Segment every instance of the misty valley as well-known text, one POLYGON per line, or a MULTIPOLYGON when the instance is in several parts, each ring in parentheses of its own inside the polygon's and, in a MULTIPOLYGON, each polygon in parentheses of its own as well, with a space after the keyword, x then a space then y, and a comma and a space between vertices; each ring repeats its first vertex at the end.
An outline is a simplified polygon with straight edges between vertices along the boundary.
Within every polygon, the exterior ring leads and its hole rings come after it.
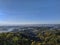
POLYGON ((44 25, 43 24, 41 25, 28 25, 14 26, 0 26, 0 45, 60 45, 60 25, 59 24, 53 25, 46 25, 48 24, 44 25))

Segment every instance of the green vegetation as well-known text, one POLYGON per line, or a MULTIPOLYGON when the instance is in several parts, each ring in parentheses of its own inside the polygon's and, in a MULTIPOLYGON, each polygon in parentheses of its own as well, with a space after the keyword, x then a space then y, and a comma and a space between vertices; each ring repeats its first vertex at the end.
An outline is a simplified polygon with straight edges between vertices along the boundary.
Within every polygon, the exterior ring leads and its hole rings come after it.
POLYGON ((22 36, 20 35, 21 33, 20 32, 12 33, 14 32, 4 33, 0 33, 0 45, 60 45, 60 31, 55 31, 57 32, 51 31, 45 31, 43 35, 43 33, 37 33, 37 37, 38 37, 43 40, 42 42, 36 41, 38 42, 31 40, 30 40, 26 38, 23 37, 22 39, 22 36))

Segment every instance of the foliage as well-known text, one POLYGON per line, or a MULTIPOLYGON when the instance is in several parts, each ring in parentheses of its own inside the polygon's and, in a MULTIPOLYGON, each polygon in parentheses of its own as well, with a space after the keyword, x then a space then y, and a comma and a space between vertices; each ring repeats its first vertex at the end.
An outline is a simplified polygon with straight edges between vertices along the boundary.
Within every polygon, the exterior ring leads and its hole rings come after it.
POLYGON ((42 32, 43 33, 38 33, 37 36, 38 37, 43 40, 42 42, 36 41, 38 42, 30 40, 23 37, 22 39, 22 36, 20 35, 21 33, 20 32, 12 33, 14 32, 4 33, 0 33, 0 45, 60 45, 60 31, 57 31, 57 33, 54 32, 54 33, 51 31, 45 31, 44 33, 42 32))

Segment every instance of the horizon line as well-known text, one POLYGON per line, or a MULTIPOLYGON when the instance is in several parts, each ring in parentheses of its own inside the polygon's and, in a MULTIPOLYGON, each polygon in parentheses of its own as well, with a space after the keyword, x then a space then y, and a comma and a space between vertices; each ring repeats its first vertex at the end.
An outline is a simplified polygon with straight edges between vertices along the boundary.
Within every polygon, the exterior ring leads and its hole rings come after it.
POLYGON ((43 24, 0 24, 0 26, 7 25, 58 25, 58 23, 53 23, 55 24, 51 23, 45 23, 43 24))

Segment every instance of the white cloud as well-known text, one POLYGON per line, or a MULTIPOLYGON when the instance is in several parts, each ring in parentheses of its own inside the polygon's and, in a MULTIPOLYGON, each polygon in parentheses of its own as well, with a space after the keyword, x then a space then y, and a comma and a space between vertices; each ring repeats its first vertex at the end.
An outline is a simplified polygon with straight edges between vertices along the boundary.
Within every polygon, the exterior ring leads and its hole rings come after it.
POLYGON ((20 22, 8 21, 0 21, 0 25, 19 25, 23 24, 21 25, 26 24, 60 24, 60 22, 56 22, 50 21, 46 22, 48 21, 44 21, 36 22, 38 21, 28 22, 20 22))
POLYGON ((37 22, 15 22, 11 21, 13 22, 9 21, 0 21, 0 24, 3 25, 14 25, 25 24, 37 24, 37 22))

